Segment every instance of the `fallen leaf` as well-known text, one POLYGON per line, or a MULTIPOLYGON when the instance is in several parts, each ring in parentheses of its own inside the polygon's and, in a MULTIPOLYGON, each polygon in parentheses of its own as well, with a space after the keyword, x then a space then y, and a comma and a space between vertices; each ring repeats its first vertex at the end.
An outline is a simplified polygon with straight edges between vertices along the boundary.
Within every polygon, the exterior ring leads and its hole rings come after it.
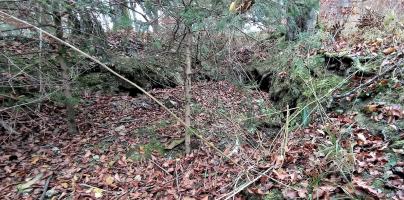
POLYGON ((255 187, 253 188, 249 188, 247 189, 249 193, 259 195, 264 195, 265 193, 260 189, 255 187))
POLYGON ((141 175, 136 175, 134 178, 134 180, 140 182, 142 179, 141 175))
POLYGON ((366 105, 364 109, 364 110, 366 113, 370 113, 377 112, 378 110, 379 105, 375 104, 368 104, 370 105, 366 105))
POLYGON ((106 184, 111 186, 112 184, 113 186, 114 178, 111 176, 107 176, 105 179, 106 184))
POLYGON ((69 186, 69 184, 65 182, 64 182, 60 184, 63 188, 67 189, 69 186))
POLYGON ((164 148, 167 150, 171 150, 177 146, 181 144, 185 141, 184 138, 180 138, 182 139, 175 139, 165 145, 164 148))
POLYGON ((353 182, 356 186, 356 188, 361 189, 374 197, 380 198, 384 196, 382 192, 379 190, 373 188, 367 183, 361 179, 357 177, 354 177, 353 180, 353 182))
POLYGON ((392 47, 390 47, 384 50, 383 51, 384 54, 387 55, 388 55, 395 52, 396 50, 396 48, 392 47))
POLYGON ((26 182, 22 184, 17 185, 17 192, 22 193, 28 192, 33 189, 30 187, 40 180, 43 176, 43 174, 41 173, 37 175, 33 178, 26 182))
POLYGON ((359 140, 360 140, 365 144, 367 144, 367 142, 366 138, 363 133, 358 133, 357 136, 359 140))
POLYGON ((40 156, 33 156, 33 158, 31 160, 31 164, 35 165, 40 159, 40 156))
POLYGON ((87 150, 85 156, 84 154, 84 158, 89 158, 91 155, 92 154, 90 150, 87 150))
POLYGON ((274 175, 275 173, 276 178, 280 180, 284 180, 288 178, 289 176, 289 174, 281 168, 280 168, 276 170, 273 170, 274 175))
POLYGON ((94 192, 94 196, 95 198, 99 198, 103 197, 103 190, 99 188, 93 188, 92 191, 94 192))
POLYGON ((121 180, 121 179, 119 175, 120 174, 115 174, 114 177, 114 179, 118 181, 119 183, 121 180))
POLYGON ((284 198, 289 199, 296 199, 298 196, 298 192, 296 192, 296 191, 292 189, 287 188, 283 190, 282 189, 282 193, 284 197, 284 198))
POLYGON ((393 149, 393 152, 403 155, 404 155, 404 149, 393 149))
POLYGON ((301 198, 302 198, 306 199, 307 197, 307 193, 308 193, 307 189, 298 189, 297 192, 298 192, 298 196, 301 198))

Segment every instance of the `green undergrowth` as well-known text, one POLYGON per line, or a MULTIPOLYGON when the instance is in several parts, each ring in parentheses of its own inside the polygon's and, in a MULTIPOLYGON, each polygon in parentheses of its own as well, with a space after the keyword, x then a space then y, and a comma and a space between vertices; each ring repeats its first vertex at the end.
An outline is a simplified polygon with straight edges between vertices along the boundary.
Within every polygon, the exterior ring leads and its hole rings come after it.
POLYGON ((83 89, 94 92, 99 91, 114 92, 118 90, 119 82, 112 77, 109 73, 99 72, 93 72, 95 73, 90 73, 83 75, 79 77, 76 85, 77 89, 83 89))
POLYGON ((179 62, 182 60, 178 60, 161 56, 155 56, 147 58, 127 57, 118 56, 113 58, 113 62, 115 65, 115 69, 123 75, 125 75, 134 80, 140 85, 146 89, 151 89, 153 85, 159 85, 167 87, 171 85, 178 85, 182 84, 182 70, 181 65, 175 62, 179 62))
POLYGON ((159 137, 157 130, 160 129, 164 129, 168 127, 174 123, 169 120, 160 120, 150 124, 146 127, 141 127, 133 131, 130 137, 135 138, 143 138, 144 142, 143 143, 128 147, 126 153, 126 157, 134 161, 141 161, 145 159, 149 159, 152 154, 158 154, 162 156, 166 156, 170 157, 173 156, 175 157, 177 153, 176 148, 169 150, 167 150, 164 144, 160 142, 159 137))
POLYGON ((149 159, 153 153, 157 153, 161 155, 164 155, 165 151, 163 145, 157 139, 153 138, 147 143, 142 145, 138 145, 134 147, 128 149, 126 153, 126 157, 134 161, 140 161, 145 159, 149 159))
MULTIPOLYGON (((268 85, 268 91, 273 101, 274 107, 278 111, 286 109, 287 105, 291 108, 297 107, 301 109, 311 103, 308 108, 310 112, 318 104, 312 103, 318 101, 323 104, 323 97, 330 94, 330 91, 344 84, 344 77, 331 72, 326 69, 324 55, 316 53, 322 48, 323 42, 329 40, 330 35, 321 31, 314 34, 301 34, 296 41, 286 41, 284 37, 273 39, 267 43, 271 47, 267 49, 269 57, 264 61, 260 60, 254 61, 250 68, 257 70, 263 77, 261 81, 261 85, 268 85)), ((296 125, 302 122, 301 118, 296 118, 295 123, 296 125)))

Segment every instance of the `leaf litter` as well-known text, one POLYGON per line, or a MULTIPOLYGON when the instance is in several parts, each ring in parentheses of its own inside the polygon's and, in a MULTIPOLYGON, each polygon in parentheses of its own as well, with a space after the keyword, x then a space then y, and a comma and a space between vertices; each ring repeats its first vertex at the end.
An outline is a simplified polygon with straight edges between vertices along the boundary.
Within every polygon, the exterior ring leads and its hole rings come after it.
MULTIPOLYGON (((270 107, 267 93, 255 91, 248 93, 225 81, 194 84, 193 89, 193 126, 203 132, 206 139, 214 144, 226 154, 231 156, 232 161, 222 157, 213 150, 194 140, 192 154, 183 155, 182 138, 185 130, 170 117, 168 113, 150 100, 142 96, 134 98, 124 95, 118 96, 93 96, 85 98, 78 107, 77 123, 81 134, 68 136, 64 120, 65 113, 62 108, 51 102, 46 103, 39 112, 34 115, 24 114, 26 119, 25 123, 20 123, 17 130, 21 135, 1 135, 3 143, 1 147, 0 166, 0 177, 2 181, 0 188, 0 195, 5 199, 37 199, 42 193, 47 178, 52 176, 47 193, 49 199, 197 199, 209 199, 224 198, 239 186, 257 176, 266 169, 271 169, 268 174, 264 175, 243 192, 236 195, 236 199, 244 199, 251 195, 262 196, 270 194, 273 190, 279 190, 285 199, 310 198, 329 199, 334 196, 355 197, 363 197, 367 199, 400 199, 404 196, 403 179, 404 164, 400 150, 404 145, 395 144, 395 152, 388 148, 391 144, 382 137, 371 133, 365 128, 358 126, 354 119, 355 114, 332 114, 327 123, 311 123, 309 127, 291 132, 289 138, 285 157, 280 157, 278 152, 270 151, 266 147, 271 146, 272 139, 260 140, 261 144, 248 143, 253 139, 259 138, 260 134, 252 134, 244 127, 235 122, 239 113, 260 113, 260 102, 264 102, 266 107, 270 107), (236 148, 237 138, 247 141, 236 148), (157 151, 159 144, 163 150, 157 151), (230 154, 235 148, 237 153, 230 154)), ((171 109, 180 116, 183 103, 183 87, 153 90, 151 94, 166 102, 170 102, 174 105, 171 109)), ((396 105, 386 105, 372 104, 364 108, 371 113, 377 112, 382 115, 381 120, 392 123, 403 118, 402 108, 396 105)), ((272 147, 280 148, 281 143, 277 140, 272 147)), ((404 133, 398 133, 403 141, 404 133)))

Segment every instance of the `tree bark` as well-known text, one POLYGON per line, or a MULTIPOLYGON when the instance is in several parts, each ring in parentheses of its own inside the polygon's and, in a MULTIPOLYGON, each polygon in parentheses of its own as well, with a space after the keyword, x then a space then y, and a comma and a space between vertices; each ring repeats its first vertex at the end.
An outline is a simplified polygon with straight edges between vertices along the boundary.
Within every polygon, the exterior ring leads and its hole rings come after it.
POLYGON ((185 104, 185 120, 184 120, 186 125, 185 130, 185 144, 186 154, 189 154, 191 151, 190 143, 191 143, 191 134, 189 129, 191 124, 191 118, 190 120, 191 112, 191 76, 192 70, 191 72, 192 62, 192 54, 191 50, 192 46, 192 33, 188 27, 187 39, 186 50, 186 64, 184 70, 184 74, 185 76, 184 81, 184 87, 185 95, 184 93, 186 103, 185 104))
MULTIPOLYGON (((66 63, 66 61, 64 57, 66 49, 64 45, 60 44, 59 46, 58 44, 58 54, 56 59, 57 59, 62 70, 63 86, 63 92, 65 97, 65 101, 64 103, 66 107, 67 113, 67 120, 68 130, 70 134, 75 134, 78 132, 75 120, 75 114, 74 107, 72 103, 72 98, 71 87, 69 77, 69 69, 66 63)), ((56 37, 57 37, 62 40, 64 40, 64 34, 62 24, 62 16, 60 12, 55 12, 54 15, 54 22, 56 29, 56 33, 55 31, 56 37)))

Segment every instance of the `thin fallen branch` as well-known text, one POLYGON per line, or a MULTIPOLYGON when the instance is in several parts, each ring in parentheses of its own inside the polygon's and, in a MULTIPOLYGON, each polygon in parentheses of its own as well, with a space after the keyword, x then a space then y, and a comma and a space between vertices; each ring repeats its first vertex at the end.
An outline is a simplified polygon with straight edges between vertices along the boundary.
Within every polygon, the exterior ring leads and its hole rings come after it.
POLYGON ((352 90, 348 92, 343 94, 337 95, 332 96, 333 99, 338 99, 346 97, 351 95, 357 92, 357 91, 362 89, 370 85, 375 81, 381 77, 399 67, 403 67, 403 60, 401 59, 400 61, 395 64, 391 65, 388 69, 381 73, 368 80, 368 81, 363 84, 360 85, 352 90))
POLYGON ((179 185, 179 178, 177 168, 178 162, 177 158, 176 161, 175 166, 176 164, 175 169, 175 180, 177 192, 178 194, 180 190, 179 185))
POLYGON ((246 188, 257 181, 258 180, 263 176, 267 176, 266 174, 274 169, 271 167, 266 170, 258 175, 257 177, 250 181, 240 186, 235 190, 234 190, 226 195, 218 199, 222 199, 225 198, 225 200, 231 199, 234 196, 245 189, 246 188))
POLYGON ((171 176, 171 175, 168 171, 163 168, 157 163, 152 159, 150 159, 150 161, 163 171, 168 175, 171 176))
POLYGON ((53 176, 49 176, 47 180, 46 181, 45 185, 44 185, 42 194, 39 200, 44 200, 47 192, 50 181, 52 177, 53 176))

